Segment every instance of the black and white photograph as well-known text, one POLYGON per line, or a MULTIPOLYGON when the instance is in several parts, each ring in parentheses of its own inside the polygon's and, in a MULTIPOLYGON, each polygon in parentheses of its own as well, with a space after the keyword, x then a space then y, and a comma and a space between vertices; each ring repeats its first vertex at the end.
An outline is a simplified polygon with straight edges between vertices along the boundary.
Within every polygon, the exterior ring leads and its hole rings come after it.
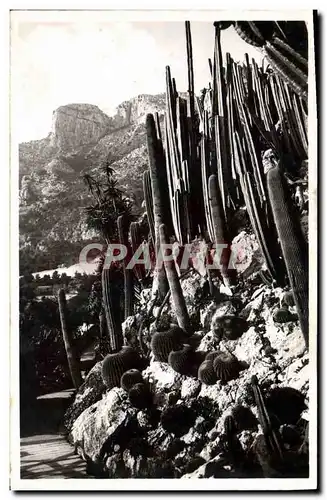
POLYGON ((11 427, 10 488, 15 491, 154 491, 317 490, 317 455, 317 195, 316 12, 312 10, 259 11, 197 10, 91 10, 10 10, 11 231, 11 427))

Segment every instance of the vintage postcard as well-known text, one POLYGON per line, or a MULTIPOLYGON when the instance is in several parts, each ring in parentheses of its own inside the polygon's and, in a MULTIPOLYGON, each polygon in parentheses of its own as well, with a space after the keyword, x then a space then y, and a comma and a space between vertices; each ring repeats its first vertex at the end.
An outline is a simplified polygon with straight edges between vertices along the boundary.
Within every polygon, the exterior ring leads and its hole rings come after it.
POLYGON ((203 491, 244 490, 316 490, 318 481, 317 440, 317 124, 315 60, 316 13, 312 10, 258 11, 199 10, 177 11, 136 10, 12 10, 10 15, 11 225, 12 250, 11 343, 11 490, 203 491))

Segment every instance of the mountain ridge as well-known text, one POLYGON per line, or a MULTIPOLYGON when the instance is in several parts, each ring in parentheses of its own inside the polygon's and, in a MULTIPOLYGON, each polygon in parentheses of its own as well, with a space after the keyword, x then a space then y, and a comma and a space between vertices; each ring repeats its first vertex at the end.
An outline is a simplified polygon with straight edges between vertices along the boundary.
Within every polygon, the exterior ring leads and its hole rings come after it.
POLYGON ((142 177, 143 173, 148 167, 146 144, 145 118, 147 113, 158 113, 163 116, 165 105, 165 95, 141 94, 120 104, 115 115, 111 117, 102 111, 98 106, 85 103, 63 105, 54 110, 51 130, 47 136, 41 139, 24 142, 19 145, 20 246, 20 255, 23 268, 20 272, 37 272, 58 264, 57 260, 49 259, 49 255, 55 250, 62 249, 63 260, 60 264, 74 265, 79 253, 74 250, 72 256, 63 250, 72 246, 77 249, 87 242, 99 239, 99 235, 87 229, 84 208, 93 201, 83 182, 83 174, 87 173, 97 176, 101 166, 107 161, 114 170, 118 185, 122 189, 133 199, 136 216, 142 212, 141 204, 143 200, 142 177), (48 255, 41 267, 37 264, 39 254, 48 255))

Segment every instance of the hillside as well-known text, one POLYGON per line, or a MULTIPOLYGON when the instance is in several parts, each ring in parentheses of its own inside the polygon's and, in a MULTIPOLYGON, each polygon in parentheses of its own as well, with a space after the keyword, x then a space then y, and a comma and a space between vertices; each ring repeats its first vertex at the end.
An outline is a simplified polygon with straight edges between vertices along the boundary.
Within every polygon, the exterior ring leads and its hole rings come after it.
POLYGON ((81 249, 88 241, 97 239, 97 235, 86 227, 84 207, 90 204, 91 199, 82 178, 85 173, 96 174, 100 166, 107 160, 115 171, 119 186, 133 199, 136 213, 140 213, 143 198, 142 181, 142 173, 147 167, 145 128, 145 117, 148 112, 163 114, 165 103, 164 93, 156 96, 141 95, 119 105, 115 117, 109 117, 96 106, 88 104, 70 104, 60 107, 53 112, 52 129, 46 138, 19 144, 20 216, 20 250, 21 272, 34 272, 55 267, 59 264, 71 265, 75 263, 81 249))

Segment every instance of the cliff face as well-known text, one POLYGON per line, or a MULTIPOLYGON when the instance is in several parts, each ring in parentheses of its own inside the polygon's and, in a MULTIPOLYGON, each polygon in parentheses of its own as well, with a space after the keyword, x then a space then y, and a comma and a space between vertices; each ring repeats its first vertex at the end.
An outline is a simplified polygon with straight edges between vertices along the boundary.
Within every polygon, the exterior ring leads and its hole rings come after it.
POLYGON ((53 112, 51 138, 50 145, 62 149, 73 148, 97 143, 99 139, 109 133, 114 127, 112 118, 110 118, 96 106, 88 104, 72 104, 60 107, 53 112))
POLYGON ((128 101, 121 103, 117 108, 117 113, 114 118, 117 125, 124 126, 128 126, 132 124, 143 124, 147 113, 159 113, 159 115, 163 115, 165 107, 165 94, 160 94, 155 96, 144 94, 145 95, 140 95, 128 101))
MULTIPOLYGON (((83 174, 88 173, 96 176, 99 167, 109 160, 111 166, 115 171, 118 184, 133 200, 136 212, 140 212, 143 198, 142 175, 148 164, 146 148, 145 117, 148 112, 163 114, 165 103, 164 95, 154 96, 142 95, 121 104, 117 109, 117 114, 113 117, 109 117, 96 106, 88 104, 71 104, 59 107, 53 114, 52 130, 45 139, 19 144, 20 204, 20 249, 27 248, 35 253, 40 252, 51 253, 54 242, 65 250, 72 243, 81 249, 85 241, 96 236, 86 229, 84 208, 93 202, 82 179, 83 174)), ((73 260, 78 258, 78 253, 73 260)))

